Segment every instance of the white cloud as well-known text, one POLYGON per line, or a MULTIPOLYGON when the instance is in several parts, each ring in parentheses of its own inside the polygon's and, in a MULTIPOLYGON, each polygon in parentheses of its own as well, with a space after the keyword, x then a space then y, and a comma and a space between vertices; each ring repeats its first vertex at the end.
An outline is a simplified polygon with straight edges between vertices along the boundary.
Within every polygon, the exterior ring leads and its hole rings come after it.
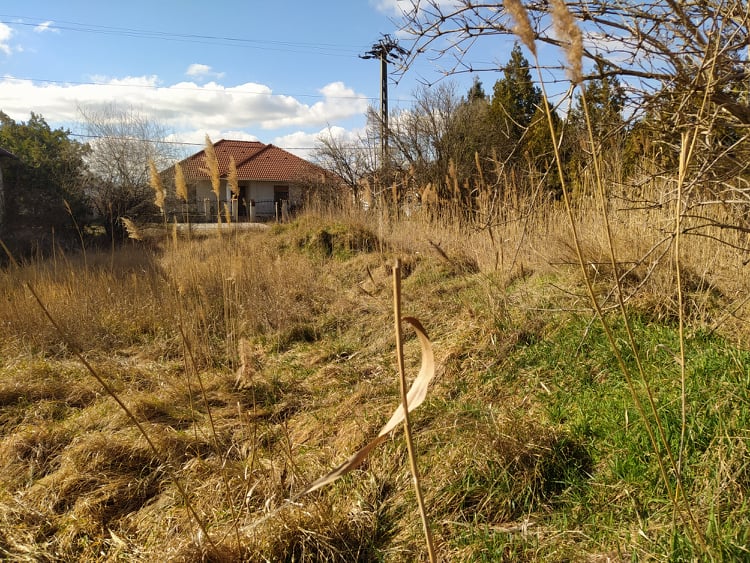
POLYGON ((589 50, 606 56, 606 58, 617 64, 625 63, 629 61, 634 62, 634 56, 633 54, 636 50, 630 42, 628 42, 626 36, 619 36, 595 32, 585 32, 583 37, 584 47, 589 50))
POLYGON ((405 13, 413 10, 413 2, 410 0, 370 0, 371 5, 374 5, 377 10, 383 13, 396 16, 401 16, 405 13))
POLYGON ((203 149, 206 134, 214 142, 223 139, 258 141, 275 145, 303 158, 310 160, 314 160, 314 150, 319 146, 319 139, 331 136, 346 144, 356 144, 364 133, 364 129, 356 129, 352 130, 337 126, 330 126, 314 132, 299 131, 262 139, 246 131, 233 129, 197 129, 176 133, 168 136, 166 140, 184 144, 179 153, 182 159, 203 149))
POLYGON ((278 116, 274 116, 270 119, 266 118, 261 124, 264 128, 269 129, 292 126, 299 126, 304 124, 313 125, 319 125, 365 113, 369 102, 363 95, 359 95, 350 88, 346 87, 344 83, 339 81, 326 85, 318 91, 323 95, 323 100, 308 106, 291 97, 284 97, 283 101, 285 109, 289 110, 278 116))
POLYGON ((222 78, 224 75, 224 73, 213 71, 212 67, 208 65, 197 63, 189 65, 185 73, 187 76, 194 77, 205 77, 222 78))
POLYGON ((303 158, 312 159, 314 150, 318 145, 319 137, 332 135, 338 139, 348 140, 353 143, 357 140, 359 131, 351 131, 338 127, 326 128, 316 132, 297 131, 287 134, 276 136, 269 139, 261 139, 245 131, 228 129, 212 129, 208 130, 198 129, 182 132, 168 136, 166 140, 184 144, 182 152, 186 156, 202 150, 206 134, 214 142, 223 139, 258 141, 275 145, 303 158))
POLYGON ((424 2, 420 2, 413 0, 370 0, 370 5, 374 6, 379 12, 394 16, 400 17, 417 12, 422 13, 425 9, 429 9, 433 3, 443 10, 447 11, 453 9, 457 9, 465 3, 460 0, 432 0, 426 7, 424 2))
POLYGON ((77 108, 102 109, 114 103, 133 106, 137 110, 171 130, 178 132, 201 131, 199 143, 207 132, 245 132, 258 128, 270 131, 287 128, 310 129, 365 114, 369 101, 341 82, 334 82, 320 88, 320 100, 310 104, 290 95, 277 95, 266 85, 255 83, 226 86, 214 81, 203 84, 187 81, 170 85, 161 85, 158 76, 144 76, 117 78, 97 77, 96 83, 86 84, 35 83, 29 80, 8 77, 0 78, 0 106, 12 119, 27 120, 30 111, 40 114, 51 124, 64 123, 73 130, 80 116, 77 108))
POLYGON ((320 146, 320 140, 331 138, 335 139, 340 143, 346 145, 357 145, 365 132, 364 128, 356 129, 346 129, 340 126, 330 126, 315 132, 309 132, 299 131, 274 138, 271 142, 275 145, 283 148, 303 158, 313 160, 315 155, 315 149, 320 146))
POLYGON ((201 129, 185 130, 168 136, 166 140, 193 145, 186 148, 190 152, 198 152, 203 147, 206 134, 214 142, 224 139, 255 141, 261 141, 258 137, 245 131, 228 129, 224 130, 214 128, 212 129, 201 129))
POLYGON ((322 130, 315 135, 315 141, 322 138, 325 139, 334 139, 343 144, 356 144, 361 138, 365 136, 366 131, 364 127, 359 129, 348 129, 338 126, 331 126, 322 130))
POLYGON ((11 48, 9 44, 10 39, 14 31, 7 25, 3 23, 0 23, 0 51, 5 53, 7 55, 11 55, 11 48))
POLYGON ((312 160, 314 149, 318 144, 318 138, 322 132, 310 133, 301 131, 297 131, 289 134, 276 137, 271 140, 271 143, 303 158, 312 160))
POLYGON ((207 65, 203 64, 194 63, 189 66, 185 74, 188 76, 199 76, 207 74, 211 71, 211 67, 207 65))
POLYGON ((59 30, 51 26, 55 23, 53 21, 49 20, 41 23, 34 27, 34 32, 39 33, 50 32, 59 33, 59 30))

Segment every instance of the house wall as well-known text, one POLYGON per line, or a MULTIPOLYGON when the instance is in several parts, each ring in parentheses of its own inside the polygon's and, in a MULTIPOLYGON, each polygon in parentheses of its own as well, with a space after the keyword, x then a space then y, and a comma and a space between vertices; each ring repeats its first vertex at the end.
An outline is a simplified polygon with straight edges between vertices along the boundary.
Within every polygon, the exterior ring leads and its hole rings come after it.
MULTIPOLYGON (((302 193, 298 187, 282 182, 267 182, 245 181, 241 180, 239 183, 243 197, 245 201, 234 202, 232 208, 232 214, 236 221, 239 215, 245 215, 250 220, 274 218, 276 213, 275 205, 275 188, 279 186, 288 186, 290 204, 299 204, 302 193), (253 210, 241 209, 242 205, 250 205, 251 200, 254 204, 253 210)), ((206 214, 208 219, 216 217, 216 198, 209 180, 205 180, 195 183, 195 198, 194 205, 196 214, 206 214)), ((232 201, 232 195, 226 181, 222 180, 220 189, 222 214, 223 214, 224 204, 232 201)))

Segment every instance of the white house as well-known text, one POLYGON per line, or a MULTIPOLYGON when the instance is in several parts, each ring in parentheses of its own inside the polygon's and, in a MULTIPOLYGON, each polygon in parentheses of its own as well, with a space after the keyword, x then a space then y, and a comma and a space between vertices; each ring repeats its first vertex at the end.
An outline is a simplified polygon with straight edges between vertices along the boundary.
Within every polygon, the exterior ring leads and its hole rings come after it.
MULTIPOLYGON (((214 193, 206 164, 206 154, 203 150, 179 162, 186 181, 189 199, 187 208, 194 219, 216 220, 218 210, 223 216, 227 207, 234 221, 253 221, 280 217, 290 209, 303 204, 309 191, 322 184, 339 183, 339 179, 330 172, 276 146, 255 141, 221 140, 213 144, 218 164, 221 181, 219 201, 214 193), (232 157, 236 165, 239 190, 237 195, 233 195, 227 181, 232 157)), ((178 217, 185 206, 169 196, 168 209, 178 217)), ((166 180, 174 180, 174 166, 162 173, 166 180)))

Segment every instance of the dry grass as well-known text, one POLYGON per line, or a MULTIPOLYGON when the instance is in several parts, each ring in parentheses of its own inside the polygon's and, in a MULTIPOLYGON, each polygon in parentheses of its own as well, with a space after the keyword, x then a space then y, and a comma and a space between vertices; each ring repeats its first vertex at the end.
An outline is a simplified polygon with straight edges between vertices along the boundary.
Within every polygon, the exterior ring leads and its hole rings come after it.
MULTIPOLYGON (((491 533, 509 539, 503 553, 529 559, 534 549, 523 543, 533 536, 541 559, 563 553, 579 560, 620 549, 645 549, 638 537, 619 529, 592 542, 556 542, 559 523, 548 519, 569 493, 568 486, 602 470, 585 440, 551 419, 546 400, 557 388, 546 371, 512 375, 517 355, 565 326, 569 315, 590 315, 563 210, 552 203, 533 209, 513 209, 490 227, 429 220, 418 213, 398 221, 379 215, 306 216, 263 233, 235 233, 230 236, 135 242, 112 254, 88 255, 86 263, 65 255, 2 272, 0 407, 0 556, 16 560, 249 561, 396 561, 425 559, 424 546, 400 438, 389 439, 353 474, 295 504, 287 501, 371 439, 398 403, 393 352, 390 264, 397 255, 403 261, 403 312, 424 320, 441 366, 427 401, 413 421, 427 503, 441 560, 479 560, 491 533), (29 297, 22 282, 31 282, 56 319, 145 428, 158 450, 152 451, 124 413, 71 358, 70 351, 29 297), (208 532, 207 538, 185 507, 188 501, 208 532), (177 477, 189 496, 182 498, 170 475, 177 477)), ((575 207, 583 252, 597 293, 606 307, 614 304, 615 275, 621 277, 629 308, 655 321, 671 323, 677 307, 672 264, 663 229, 671 221, 667 210, 611 210, 618 272, 607 263, 608 248, 594 203, 581 198, 575 207)), ((743 253, 704 237, 692 239, 683 254, 687 317, 694 330, 714 330, 743 347, 749 343, 743 253)), ((710 507, 710 495, 747 495, 747 484, 735 479, 723 488, 717 482, 734 478, 725 471, 695 497, 698 507, 710 507)), ((746 453, 735 441, 716 438, 716 449, 738 474, 746 464, 746 453)), ((417 372, 419 343, 406 333, 406 373, 417 372)), ((637 530, 637 515, 623 525, 637 530)))

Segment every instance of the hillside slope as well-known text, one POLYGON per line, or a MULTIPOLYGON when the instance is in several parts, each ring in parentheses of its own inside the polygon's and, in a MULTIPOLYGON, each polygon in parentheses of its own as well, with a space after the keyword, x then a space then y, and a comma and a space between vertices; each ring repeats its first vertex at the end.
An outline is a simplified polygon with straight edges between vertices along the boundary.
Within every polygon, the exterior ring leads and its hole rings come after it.
MULTIPOLYGON (((0 280, 5 295, 0 318, 0 557, 18 561, 413 561, 427 558, 401 432, 376 448, 362 467, 322 490, 296 499, 298 493, 373 438, 398 404, 391 267, 397 257, 403 262, 403 314, 418 318, 429 333, 439 366, 425 403, 412 416, 427 509, 441 561, 577 561, 742 559, 748 556, 750 399, 750 353, 730 342, 697 315, 683 340, 686 371, 681 372, 679 326, 663 299, 632 297, 626 317, 604 308, 622 363, 588 304, 577 267, 568 260, 520 260, 511 267, 488 267, 470 245, 373 229, 363 224, 308 217, 270 231, 141 243, 111 254, 64 257, 7 270, 0 280), (53 327, 29 286, 62 331, 53 327)), ((688 292, 704 317, 716 316, 725 296, 698 283, 688 292)), ((405 324, 407 371, 413 378, 420 363, 418 342, 405 324)), ((614 278, 599 266, 594 288, 606 299, 614 278)))

